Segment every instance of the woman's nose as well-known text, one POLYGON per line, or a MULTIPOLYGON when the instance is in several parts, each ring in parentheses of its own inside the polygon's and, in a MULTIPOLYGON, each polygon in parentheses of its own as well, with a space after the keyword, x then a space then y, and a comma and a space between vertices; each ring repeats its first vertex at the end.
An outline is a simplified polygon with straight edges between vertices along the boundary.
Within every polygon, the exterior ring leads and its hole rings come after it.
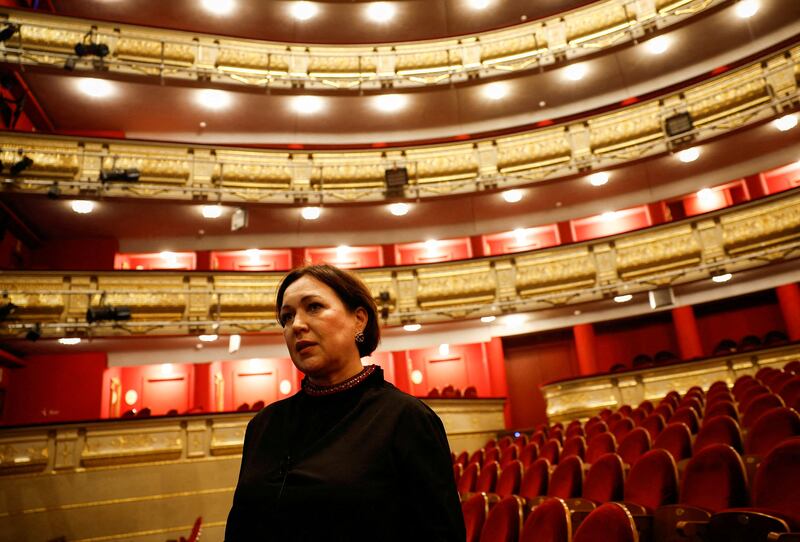
POLYGON ((306 329, 307 327, 303 316, 298 313, 293 316, 292 322, 292 329, 296 331, 306 329))

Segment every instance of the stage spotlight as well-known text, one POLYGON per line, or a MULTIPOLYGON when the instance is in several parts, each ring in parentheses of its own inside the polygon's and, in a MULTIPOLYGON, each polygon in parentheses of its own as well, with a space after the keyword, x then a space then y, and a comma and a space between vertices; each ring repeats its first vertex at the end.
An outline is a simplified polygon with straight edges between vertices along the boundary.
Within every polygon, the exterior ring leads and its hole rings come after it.
POLYGON ((120 169, 114 168, 115 169, 101 171, 100 176, 100 182, 113 182, 117 181, 122 182, 135 182, 140 180, 140 171, 135 168, 120 169))
POLYGON ((86 313, 86 321, 91 324, 95 322, 104 321, 119 321, 130 320, 132 315, 130 307, 119 306, 117 307, 111 306, 102 306, 98 307, 90 307, 86 313))
POLYGON ((34 164, 33 160, 27 156, 23 156, 24 157, 10 167, 10 175, 14 176, 18 175, 28 168, 34 164))
POLYGON ((9 24, 0 31, 0 42, 4 42, 10 39, 18 30, 19 26, 15 24, 9 24))
POLYGON ((9 318, 12 314, 16 311, 17 307, 14 303, 9 302, 4 305, 0 306, 0 322, 2 322, 9 318))
POLYGON ((26 332, 25 339, 32 342, 35 342, 41 338, 41 325, 37 323, 26 332))
POLYGON ((108 55, 110 51, 108 45, 101 43, 93 44, 95 43, 77 43, 74 48, 75 52, 78 57, 91 56, 95 56, 102 58, 108 55))

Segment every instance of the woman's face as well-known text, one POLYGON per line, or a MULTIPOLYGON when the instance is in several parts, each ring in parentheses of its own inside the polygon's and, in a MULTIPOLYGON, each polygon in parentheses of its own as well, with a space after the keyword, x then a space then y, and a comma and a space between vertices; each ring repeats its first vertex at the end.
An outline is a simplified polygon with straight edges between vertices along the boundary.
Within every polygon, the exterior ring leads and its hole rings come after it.
POLYGON ((308 275, 304 275, 286 288, 279 313, 288 350, 295 366, 316 384, 329 385, 345 380, 361 370, 360 358, 355 340, 356 333, 363 330, 367 322, 367 313, 362 307, 351 313, 332 288, 308 275))

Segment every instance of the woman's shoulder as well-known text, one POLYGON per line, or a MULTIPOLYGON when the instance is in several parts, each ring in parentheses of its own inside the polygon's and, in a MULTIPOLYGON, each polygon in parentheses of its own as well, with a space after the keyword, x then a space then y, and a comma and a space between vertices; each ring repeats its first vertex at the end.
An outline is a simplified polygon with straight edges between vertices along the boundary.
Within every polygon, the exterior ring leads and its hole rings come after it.
POLYGON ((391 404, 404 413, 411 414, 416 414, 422 416, 433 416, 438 418, 438 415, 422 400, 399 389, 389 382, 384 382, 380 389, 381 395, 391 404))
POLYGON ((249 422, 250 425, 259 425, 267 422, 272 419, 286 415, 289 413, 293 405, 297 402, 300 392, 299 392, 291 396, 271 403, 267 405, 259 411, 256 414, 249 422))

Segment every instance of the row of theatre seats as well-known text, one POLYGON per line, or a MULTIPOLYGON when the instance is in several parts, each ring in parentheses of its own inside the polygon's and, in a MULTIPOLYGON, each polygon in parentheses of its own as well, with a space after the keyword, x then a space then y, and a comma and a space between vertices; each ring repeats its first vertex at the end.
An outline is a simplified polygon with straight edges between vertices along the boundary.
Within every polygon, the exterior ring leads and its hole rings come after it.
POLYGON ((533 433, 490 440, 483 449, 453 457, 453 466, 470 542, 659 542, 705 540, 715 542, 800 541, 800 360, 781 369, 765 368, 736 380, 731 389, 726 382, 715 382, 707 391, 695 386, 682 395, 672 390, 656 404, 646 400, 636 407, 624 404, 615 412, 607 408, 588 420, 539 426, 533 433))
POLYGON ((447 385, 442 388, 441 392, 435 387, 430 390, 427 395, 428 398, 477 398, 478 396, 476 386, 469 386, 464 390, 463 395, 460 388, 457 388, 451 385, 447 385))

